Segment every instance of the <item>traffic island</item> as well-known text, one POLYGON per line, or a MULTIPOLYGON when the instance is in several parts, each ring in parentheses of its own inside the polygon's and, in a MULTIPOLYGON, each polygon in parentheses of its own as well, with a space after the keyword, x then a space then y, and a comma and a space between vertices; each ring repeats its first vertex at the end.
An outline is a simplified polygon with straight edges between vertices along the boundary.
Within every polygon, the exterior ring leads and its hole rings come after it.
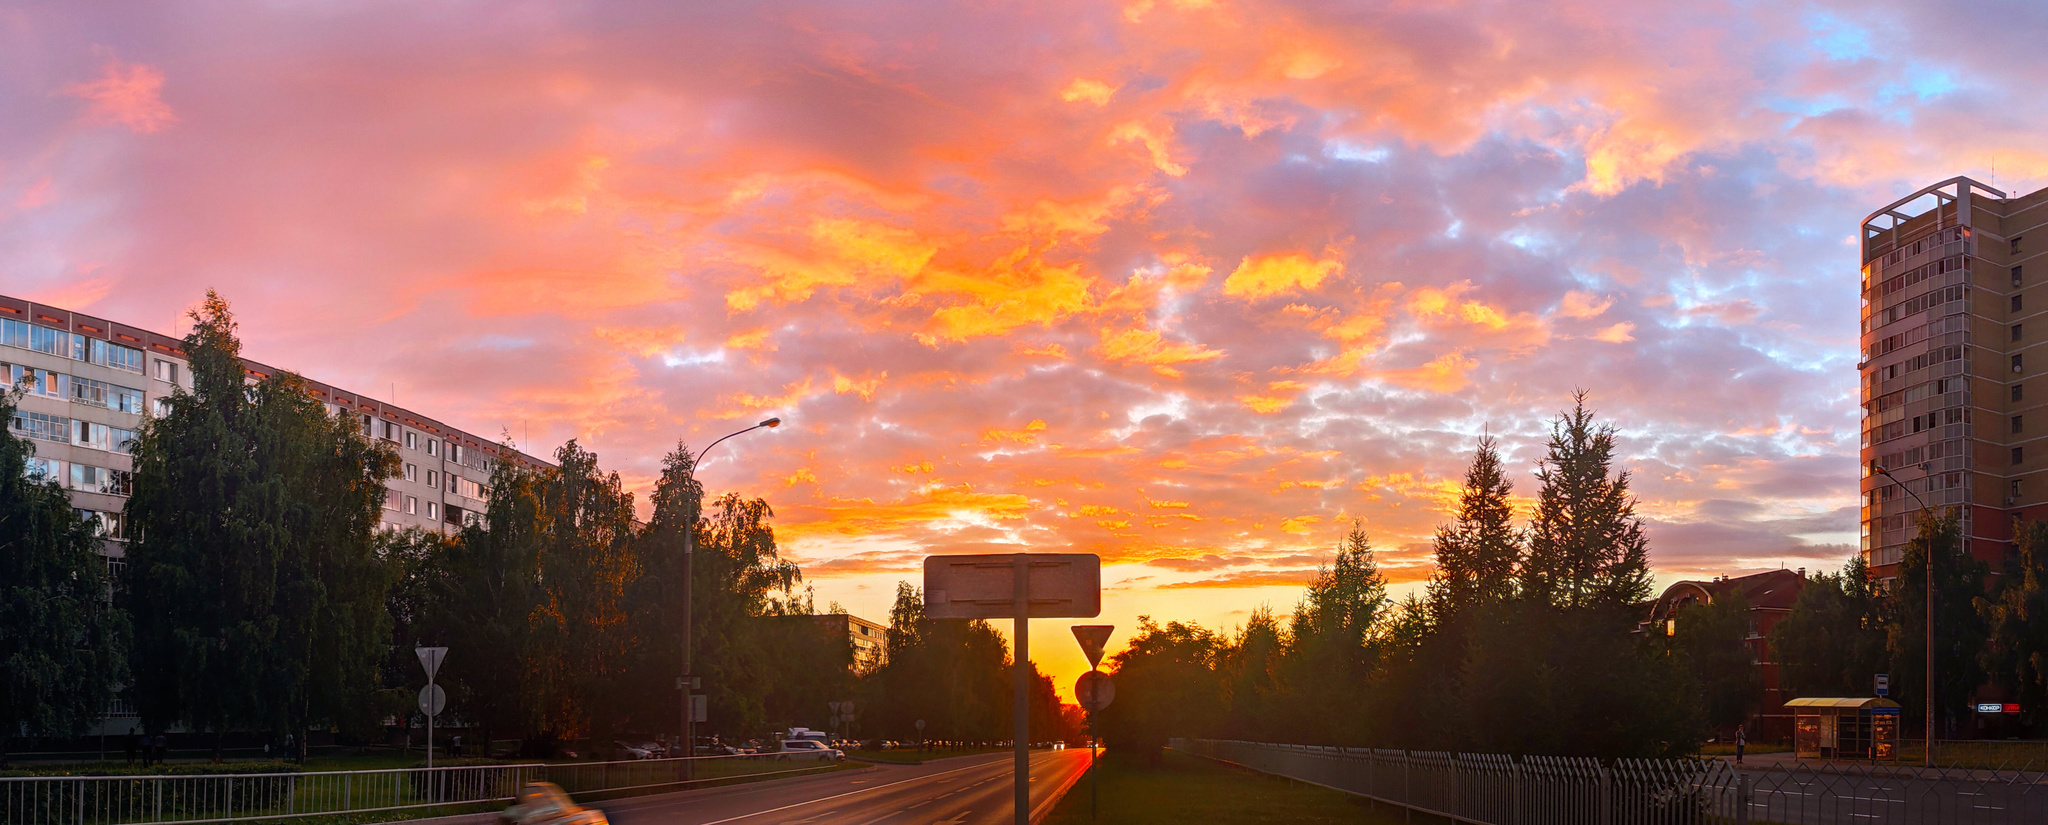
POLYGON ((1104 751, 1091 776, 1084 774, 1040 825, 1093 825, 1100 822, 1133 825, 1186 825, 1190 823, 1285 823, 1292 825, 1327 823, 1406 823, 1399 810, 1383 807, 1376 811, 1368 802, 1334 790, 1240 768, 1167 749, 1157 761, 1136 755, 1104 751), (1090 817, 1090 783, 1099 781, 1099 809, 1090 817))

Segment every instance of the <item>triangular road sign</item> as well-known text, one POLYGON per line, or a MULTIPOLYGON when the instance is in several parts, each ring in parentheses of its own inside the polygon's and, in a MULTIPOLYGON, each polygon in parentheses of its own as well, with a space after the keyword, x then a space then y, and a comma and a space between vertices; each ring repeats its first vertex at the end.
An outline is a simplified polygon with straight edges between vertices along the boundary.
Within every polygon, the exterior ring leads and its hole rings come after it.
POLYGON ((1074 625, 1071 630, 1091 664, 1091 668, 1099 666, 1107 643, 1114 629, 1114 625, 1074 625))
POLYGON ((447 647, 423 647, 415 647, 416 653, 426 672, 430 683, 434 680, 439 667, 443 660, 448 649, 447 647))

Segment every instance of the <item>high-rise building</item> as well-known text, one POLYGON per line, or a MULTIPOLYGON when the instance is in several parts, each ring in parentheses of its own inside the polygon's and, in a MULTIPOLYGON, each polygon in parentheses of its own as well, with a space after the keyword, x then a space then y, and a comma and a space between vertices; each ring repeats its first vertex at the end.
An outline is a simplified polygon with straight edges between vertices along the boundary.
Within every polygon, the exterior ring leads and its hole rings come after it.
POLYGON ((1861 549, 1875 576, 1894 577, 1905 546, 1914 534, 1921 501, 1933 509, 1959 508, 1967 551, 1997 568, 2011 546, 2014 518, 2048 518, 2048 428, 2048 347, 2048 289, 2048 257, 2048 189, 2017 198, 1966 177, 1956 177, 1922 189, 1872 213, 1862 224, 1861 386, 1863 407, 1861 549), (1875 471, 1882 465, 1898 482, 1875 471))
MULTIPOLYGON (((70 311, 0 295, 0 391, 20 386, 26 390, 10 426, 15 433, 34 439, 37 449, 30 470, 58 480, 70 493, 74 506, 100 520, 110 566, 118 569, 125 555, 126 526, 123 513, 130 488, 131 459, 127 449, 144 422, 168 396, 192 386, 182 340, 70 311)), ((503 457, 535 467, 546 463, 407 409, 308 379, 308 390, 334 413, 346 413, 374 437, 390 442, 400 458, 400 475, 388 481, 381 523, 387 528, 417 527, 452 532, 484 510, 492 462, 503 457)), ((244 358, 244 369, 253 380, 275 373, 276 369, 244 358)))

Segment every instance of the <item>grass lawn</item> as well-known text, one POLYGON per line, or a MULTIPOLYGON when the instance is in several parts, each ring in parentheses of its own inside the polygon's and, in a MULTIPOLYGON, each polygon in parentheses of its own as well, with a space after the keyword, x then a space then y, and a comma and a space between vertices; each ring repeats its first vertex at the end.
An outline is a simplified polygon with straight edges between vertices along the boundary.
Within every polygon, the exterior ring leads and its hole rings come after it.
POLYGON ((1285 823, 1289 825, 1314 825, 1318 823, 1402 823, 1399 811, 1384 807, 1375 812, 1366 802, 1330 789, 1278 778, 1169 750, 1155 767, 1142 757, 1105 752, 1097 766, 1100 777, 1082 777, 1046 818, 1043 825, 1091 825, 1100 821, 1122 825, 1187 825, 1191 823, 1285 823), (1093 778, 1100 781, 1100 806, 1097 818, 1090 819, 1089 784, 1093 778))

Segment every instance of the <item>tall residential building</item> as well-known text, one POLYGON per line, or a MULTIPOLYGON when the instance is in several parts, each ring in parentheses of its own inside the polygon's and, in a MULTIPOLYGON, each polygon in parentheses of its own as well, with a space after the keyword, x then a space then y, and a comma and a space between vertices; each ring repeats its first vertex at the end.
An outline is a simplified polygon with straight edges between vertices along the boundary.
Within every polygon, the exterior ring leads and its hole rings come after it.
POLYGON ((2048 189, 2015 198, 1969 178, 1957 177, 1919 190, 1871 214, 1862 225, 1862 483, 1861 550, 1877 577, 1894 577, 1906 543, 1915 535, 1917 496, 1933 509, 1959 508, 1968 552, 1997 566, 2011 547, 2014 518, 2048 518, 2048 433, 2048 350, 2038 345, 2048 341, 2048 266, 2048 189), (1876 472, 1876 465, 1889 470, 1899 483, 1876 472))
MULTIPOLYGON (((74 506, 99 518, 111 567, 118 569, 125 555, 126 524, 123 516, 132 465, 127 448, 144 422, 172 393, 192 387, 182 340, 70 311, 0 295, 0 391, 24 385, 26 392, 10 425, 15 433, 34 439, 37 449, 30 471, 45 473, 69 489, 74 506)), ((344 412, 360 422, 369 435, 389 441, 400 457, 400 475, 388 481, 382 521, 386 528, 418 527, 449 532, 480 515, 485 506, 491 462, 502 457, 536 467, 546 463, 404 408, 308 379, 309 391, 333 413, 344 412)), ((274 368, 244 358, 244 369, 253 380, 277 372, 274 368)))

